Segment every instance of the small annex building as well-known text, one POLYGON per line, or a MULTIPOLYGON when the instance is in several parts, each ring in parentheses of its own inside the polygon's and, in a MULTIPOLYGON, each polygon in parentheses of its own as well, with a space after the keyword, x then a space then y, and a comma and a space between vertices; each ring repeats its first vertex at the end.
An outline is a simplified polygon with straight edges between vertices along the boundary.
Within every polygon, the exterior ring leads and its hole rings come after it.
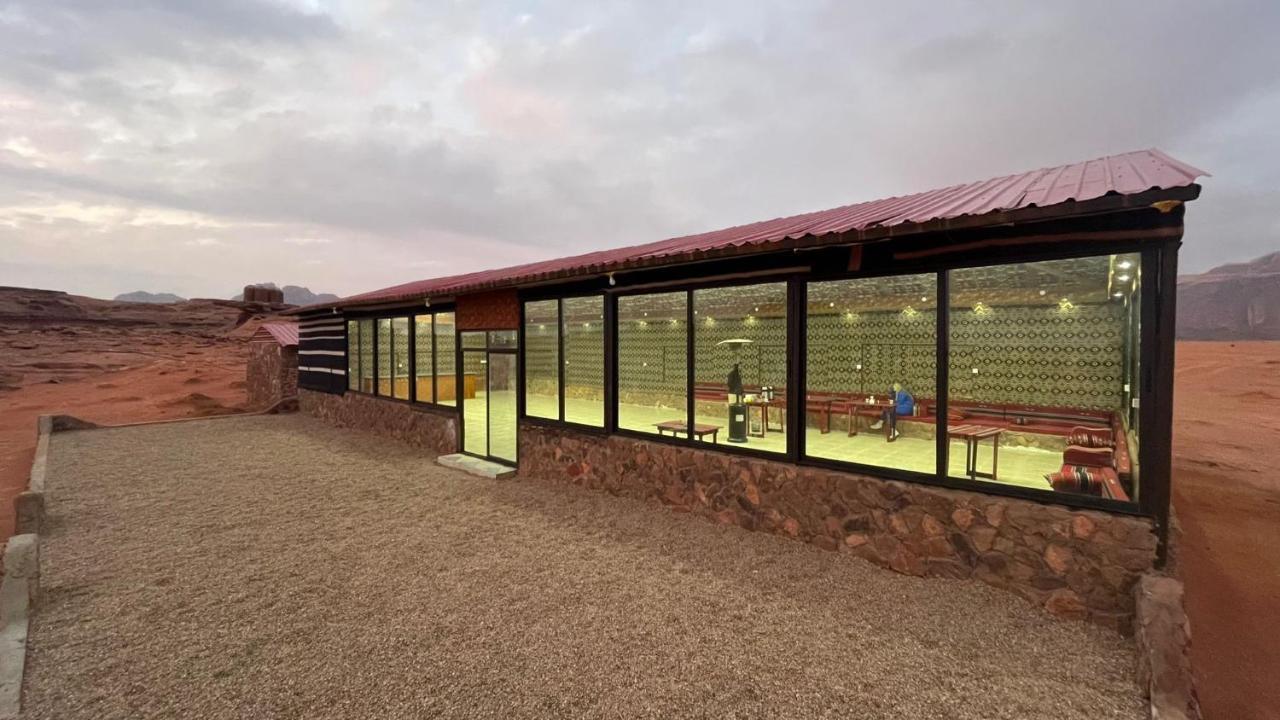
POLYGON ((246 373, 246 382, 248 406, 255 410, 270 408, 283 400, 297 396, 299 336, 297 324, 290 322, 263 323, 249 339, 249 357, 246 373))
POLYGON ((1141 574, 1164 564, 1169 531, 1176 278, 1186 204, 1199 196, 1202 172, 1154 148, 635 246, 402 284, 292 311, 299 316, 299 407, 343 426, 386 433, 438 454, 461 452, 513 465, 520 481, 566 483, 659 503, 718 522, 789 536, 915 575, 971 577, 1018 593, 1057 614, 1126 628, 1134 612, 1133 588, 1141 574))

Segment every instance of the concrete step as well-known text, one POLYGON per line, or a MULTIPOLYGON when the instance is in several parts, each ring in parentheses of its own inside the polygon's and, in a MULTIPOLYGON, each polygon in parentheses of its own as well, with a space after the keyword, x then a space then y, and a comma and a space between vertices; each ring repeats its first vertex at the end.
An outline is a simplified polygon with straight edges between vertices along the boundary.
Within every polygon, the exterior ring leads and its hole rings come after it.
POLYGON ((437 463, 443 466, 459 470, 475 476, 490 479, 504 479, 516 475, 516 468, 461 453, 438 456, 437 463))

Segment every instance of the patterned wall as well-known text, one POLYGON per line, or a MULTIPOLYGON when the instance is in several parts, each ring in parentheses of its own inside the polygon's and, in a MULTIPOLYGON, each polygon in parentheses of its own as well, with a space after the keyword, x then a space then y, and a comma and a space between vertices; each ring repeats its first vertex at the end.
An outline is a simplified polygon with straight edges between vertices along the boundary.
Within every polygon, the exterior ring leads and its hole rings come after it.
POLYGON ((456 302, 456 317, 458 330, 516 329, 519 325, 519 303, 515 289, 459 296, 456 302))
MULTIPOLYGON (((1125 311, 1121 304, 1079 305, 1065 313, 1056 306, 990 308, 985 315, 966 309, 952 313, 951 398, 965 401, 1081 408, 1114 409, 1122 405, 1125 311)), ((810 392, 885 392, 896 380, 921 398, 934 396, 936 317, 931 309, 910 315, 899 312, 869 312, 851 315, 819 315, 810 317, 808 375, 810 392)), ((721 339, 744 337, 756 341, 741 351, 741 367, 745 384, 786 385, 785 322, 782 318, 761 318, 752 323, 717 321, 713 327, 698 323, 695 377, 700 382, 724 382, 733 361, 731 351, 714 345, 721 339)), ((624 323, 621 327, 620 375, 625 391, 678 398, 684 394, 684 325, 624 323)))
POLYGON ((1078 305, 1066 310, 1058 307, 995 307, 986 316, 967 310, 952 313, 952 341, 950 386, 952 399, 1109 410, 1122 408, 1127 313, 1121 303, 1110 303, 1078 305))

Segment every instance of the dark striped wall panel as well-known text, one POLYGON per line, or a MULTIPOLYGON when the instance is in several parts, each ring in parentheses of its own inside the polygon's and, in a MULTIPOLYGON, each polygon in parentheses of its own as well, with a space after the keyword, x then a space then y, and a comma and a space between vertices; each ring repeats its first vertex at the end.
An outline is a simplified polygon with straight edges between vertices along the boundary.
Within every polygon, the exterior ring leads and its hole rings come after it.
POLYGON ((346 368, 346 343, 344 315, 328 312, 301 317, 299 322, 298 381, 299 387, 317 391, 338 394, 344 393, 347 387, 346 368))

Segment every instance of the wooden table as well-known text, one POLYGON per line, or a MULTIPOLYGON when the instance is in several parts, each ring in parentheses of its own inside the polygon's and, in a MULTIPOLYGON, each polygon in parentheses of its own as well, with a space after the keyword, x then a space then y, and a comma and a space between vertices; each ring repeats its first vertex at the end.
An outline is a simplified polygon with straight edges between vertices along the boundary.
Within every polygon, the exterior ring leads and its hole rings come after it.
MULTIPOLYGON (((881 415, 882 411, 893 406, 892 401, 884 401, 872 402, 868 400, 858 400, 850 399, 847 403, 848 429, 848 436, 856 436, 858 432, 856 426, 857 410, 864 408, 878 409, 877 416, 881 415)), ((884 422, 885 439, 889 442, 893 442, 892 431, 892 423, 884 422)))
MULTIPOLYGON (((667 432, 671 432, 673 437, 688 432, 688 427, 686 422, 682 420, 672 420, 658 423, 655 424, 659 435, 663 435, 667 432)), ((707 435, 711 435, 713 444, 717 444, 717 440, 718 432, 721 426, 694 423, 693 436, 697 439, 701 439, 707 435)))
POLYGON ((996 480, 998 471, 998 452, 1000 440, 1003 429, 995 427, 969 424, 952 426, 947 429, 949 439, 963 439, 966 444, 966 475, 971 479, 984 478, 996 480), (990 473, 981 472, 977 471, 977 457, 978 443, 985 438, 993 438, 993 467, 990 473))
POLYGON ((832 396, 810 396, 806 398, 806 412, 810 410, 810 405, 819 405, 817 412, 821 413, 821 420, 819 424, 820 434, 827 434, 830 430, 830 418, 832 405, 836 398, 832 396))
POLYGON ((769 411, 771 407, 777 407, 782 411, 781 415, 782 423, 778 429, 779 433, 785 431, 785 408, 779 403, 772 401, 756 399, 758 400, 743 402, 748 409, 748 418, 747 427, 748 435, 759 437, 765 437, 769 429, 769 411), (754 433, 751 431, 750 418, 750 408, 755 407, 760 408, 761 420, 760 433, 754 433))

